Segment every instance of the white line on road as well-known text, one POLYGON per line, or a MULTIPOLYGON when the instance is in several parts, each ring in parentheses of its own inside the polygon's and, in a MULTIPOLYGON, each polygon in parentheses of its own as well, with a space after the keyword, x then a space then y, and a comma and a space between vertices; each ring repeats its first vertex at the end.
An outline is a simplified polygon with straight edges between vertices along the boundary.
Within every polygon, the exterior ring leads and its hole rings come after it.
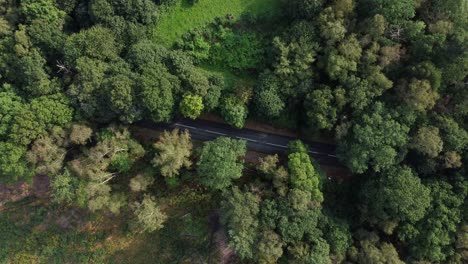
POLYGON ((259 142, 257 140, 249 139, 250 138, 245 138, 237 136, 236 137, 236 138, 248 141, 255 142, 259 142))
POLYGON ((327 156, 337 158, 337 156, 336 155, 332 155, 328 154, 327 156))
POLYGON ((282 148, 287 148, 287 146, 279 145, 272 143, 267 142, 264 144, 274 146, 282 148))
POLYGON ((320 152, 310 151, 308 152, 310 153, 317 154, 322 154, 320 152))
POLYGON ((219 132, 208 130, 203 130, 209 133, 215 134, 223 136, 227 135, 219 132))
POLYGON ((190 126, 183 125, 181 124, 175 123, 174 125, 187 128, 191 129, 198 130, 198 128, 190 126))

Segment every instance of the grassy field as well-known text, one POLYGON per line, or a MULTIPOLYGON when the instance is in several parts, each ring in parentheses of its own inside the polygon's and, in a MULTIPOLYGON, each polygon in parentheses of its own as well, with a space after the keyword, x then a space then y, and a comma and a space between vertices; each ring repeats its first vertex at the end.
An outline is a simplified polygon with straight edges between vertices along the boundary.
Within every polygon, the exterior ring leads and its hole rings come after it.
POLYGON ((244 14, 249 13, 254 16, 274 16, 280 12, 280 0, 199 0, 195 5, 190 5, 187 0, 178 0, 177 4, 162 14, 154 31, 154 39, 168 47, 169 47, 186 32, 204 25, 211 22, 217 17, 222 17, 230 14, 237 20, 244 14))

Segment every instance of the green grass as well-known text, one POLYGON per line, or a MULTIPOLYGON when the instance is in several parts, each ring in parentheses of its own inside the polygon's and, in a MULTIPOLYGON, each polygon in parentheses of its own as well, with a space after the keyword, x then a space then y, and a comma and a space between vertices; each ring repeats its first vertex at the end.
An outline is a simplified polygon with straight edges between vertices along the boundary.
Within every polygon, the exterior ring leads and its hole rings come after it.
POLYGON ((177 39, 178 39, 185 33, 193 29, 201 27, 213 21, 217 17, 224 17, 229 14, 233 15, 234 19, 237 20, 244 14, 249 13, 256 17, 261 16, 272 17, 280 13, 280 0, 199 0, 199 2, 193 5, 188 4, 188 0, 179 0, 176 5, 165 12, 161 14, 154 32, 154 38, 157 42, 161 43, 167 47, 171 47, 177 39))

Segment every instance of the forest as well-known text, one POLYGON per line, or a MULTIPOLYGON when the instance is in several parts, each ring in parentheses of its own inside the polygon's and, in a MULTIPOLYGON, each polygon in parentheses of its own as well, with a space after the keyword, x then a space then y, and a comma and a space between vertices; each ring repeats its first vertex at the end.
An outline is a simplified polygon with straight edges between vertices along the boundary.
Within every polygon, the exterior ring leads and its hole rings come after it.
POLYGON ((0 0, 0 263, 204 263, 391 264, 468 263, 468 0, 7 0, 0 0), (271 134, 287 131, 295 135, 284 150, 275 154, 254 152, 246 139, 221 136, 204 142, 185 129, 147 129, 140 123, 172 124, 178 120, 215 120, 234 129, 268 127, 271 134), (316 141, 336 146, 336 174, 308 154, 316 141))

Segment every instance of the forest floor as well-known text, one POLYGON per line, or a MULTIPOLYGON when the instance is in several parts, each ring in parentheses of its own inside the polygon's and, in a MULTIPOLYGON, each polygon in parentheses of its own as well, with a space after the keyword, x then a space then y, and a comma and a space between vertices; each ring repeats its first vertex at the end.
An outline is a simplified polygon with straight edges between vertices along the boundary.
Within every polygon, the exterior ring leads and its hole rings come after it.
POLYGON ((158 42, 163 44, 168 47, 172 46, 176 40, 180 38, 185 33, 191 30, 205 25, 213 21, 216 17, 231 16, 236 20, 242 17, 242 15, 249 14, 255 17, 259 16, 266 17, 273 17, 280 12, 280 0, 200 0, 196 1, 184 0, 176 0, 176 4, 166 10, 161 15, 153 33, 154 39, 158 42), (189 2, 197 2, 192 4, 189 2))

